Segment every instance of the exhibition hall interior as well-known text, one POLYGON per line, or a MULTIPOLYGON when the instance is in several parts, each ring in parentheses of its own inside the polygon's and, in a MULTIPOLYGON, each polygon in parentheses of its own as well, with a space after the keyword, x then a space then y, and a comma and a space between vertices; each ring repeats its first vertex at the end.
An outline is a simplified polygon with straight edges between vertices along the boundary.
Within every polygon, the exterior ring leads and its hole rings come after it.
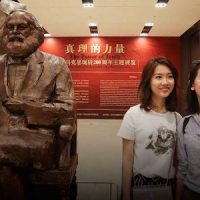
MULTIPOLYGON (((188 80, 188 73, 194 61, 200 60, 200 0, 58 0, 20 0, 16 1, 8 0, 0 0, 0 20, 1 28, 5 17, 15 9, 20 9, 33 14, 38 21, 44 33, 44 42, 37 46, 40 51, 62 58, 59 62, 65 61, 70 79, 66 84, 71 84, 67 91, 74 87, 74 103, 71 110, 71 100, 67 99, 67 105, 60 111, 51 111, 51 107, 27 107, 24 112, 33 113, 37 116, 29 119, 33 121, 30 127, 35 129, 36 125, 40 124, 40 117, 44 127, 51 121, 55 122, 55 127, 49 126, 54 131, 64 136, 64 143, 59 137, 55 140, 60 146, 56 149, 62 153, 55 160, 58 164, 56 169, 39 172, 35 171, 26 177, 28 187, 44 187, 47 192, 55 188, 62 193, 62 199, 71 200, 120 200, 121 190, 122 158, 122 140, 117 135, 125 113, 130 107, 139 103, 138 96, 138 89, 144 64, 150 59, 157 56, 163 56, 169 59, 175 66, 178 72, 178 103, 176 109, 181 115, 185 116, 185 99, 188 80), (53 121, 55 117, 65 124, 59 130, 57 122, 53 121), (64 116, 61 120, 57 115, 64 116)), ((52 77, 53 66, 47 74, 47 78, 52 77)), ((43 95, 47 94, 51 86, 44 88, 43 95)), ((1 44, 1 55, 7 52, 1 44)), ((56 82, 54 86, 59 88, 61 84, 56 82)), ((40 193, 43 199, 47 198, 40 193)))

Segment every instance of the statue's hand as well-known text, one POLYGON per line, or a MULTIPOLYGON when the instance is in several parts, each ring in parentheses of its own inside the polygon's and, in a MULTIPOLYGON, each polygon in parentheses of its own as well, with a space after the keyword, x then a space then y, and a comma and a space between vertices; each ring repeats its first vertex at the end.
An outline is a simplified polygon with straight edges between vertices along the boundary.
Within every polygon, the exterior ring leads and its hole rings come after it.
POLYGON ((11 98, 7 98, 9 99, 6 99, 3 103, 4 106, 11 112, 19 113, 23 113, 24 111, 24 102, 22 100, 11 98))

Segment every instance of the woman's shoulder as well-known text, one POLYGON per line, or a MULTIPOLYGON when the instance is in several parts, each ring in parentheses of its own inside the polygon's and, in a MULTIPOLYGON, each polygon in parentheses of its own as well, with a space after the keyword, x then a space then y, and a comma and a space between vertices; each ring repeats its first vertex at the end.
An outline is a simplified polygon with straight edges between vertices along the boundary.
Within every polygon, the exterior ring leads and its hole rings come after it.
POLYGON ((144 109, 140 108, 140 104, 136 104, 138 105, 135 105, 129 108, 127 112, 128 113, 137 113, 137 114, 143 111, 143 110, 144 109))
POLYGON ((129 118, 133 120, 133 119, 136 120, 142 117, 146 114, 146 112, 142 107, 141 109, 140 104, 136 104, 138 105, 135 105, 129 108, 125 114, 124 118, 125 116, 125 118, 129 118))
POLYGON ((191 115, 187 115, 181 118, 178 123, 178 131, 179 133, 183 133, 191 117, 194 118, 195 116, 195 114, 189 114, 191 115))
POLYGON ((175 113, 174 111, 177 122, 180 122, 182 119, 183 118, 180 113, 179 113, 175 111, 175 113))
POLYGON ((187 115, 181 118, 183 119, 180 120, 180 124, 187 123, 188 123, 188 122, 191 118, 195 118, 195 115, 197 114, 190 114, 188 115, 187 115), (187 121, 187 122, 186 123, 186 121, 187 121))
MULTIPOLYGON (((181 120, 180 118, 179 122, 182 123, 186 120, 189 120, 192 116, 192 118, 195 117, 195 114, 188 114, 190 115, 186 115, 182 117, 181 115, 181 120)), ((180 114, 179 113, 179 115, 180 115, 180 114)))

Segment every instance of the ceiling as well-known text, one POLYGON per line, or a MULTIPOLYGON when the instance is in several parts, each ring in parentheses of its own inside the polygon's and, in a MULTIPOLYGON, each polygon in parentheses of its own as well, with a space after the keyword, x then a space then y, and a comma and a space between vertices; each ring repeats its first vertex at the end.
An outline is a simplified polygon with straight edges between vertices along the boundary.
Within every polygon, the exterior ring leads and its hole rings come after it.
POLYGON ((169 0, 168 7, 160 9, 153 7, 158 0, 93 0, 94 4, 94 8, 83 8, 82 4, 82 0, 19 0, 20 2, 25 4, 29 12, 33 13, 46 30, 54 37, 79 37, 90 36, 88 25, 88 23, 94 22, 98 24, 99 36, 138 36, 142 30, 145 23, 148 22, 154 22, 154 27, 150 30, 149 36, 180 36, 189 28, 200 19, 200 0, 169 0))

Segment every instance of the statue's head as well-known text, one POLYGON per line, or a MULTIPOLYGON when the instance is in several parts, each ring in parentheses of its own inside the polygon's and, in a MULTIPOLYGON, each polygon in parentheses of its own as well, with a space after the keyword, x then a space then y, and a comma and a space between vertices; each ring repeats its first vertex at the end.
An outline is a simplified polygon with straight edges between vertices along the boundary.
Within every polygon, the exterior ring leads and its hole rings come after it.
POLYGON ((38 49, 39 46, 43 43, 44 39, 44 33, 43 29, 40 25, 35 17, 30 13, 24 10, 13 10, 7 17, 4 24, 3 29, 3 43, 6 49, 6 51, 9 55, 19 57, 26 57, 38 49))

